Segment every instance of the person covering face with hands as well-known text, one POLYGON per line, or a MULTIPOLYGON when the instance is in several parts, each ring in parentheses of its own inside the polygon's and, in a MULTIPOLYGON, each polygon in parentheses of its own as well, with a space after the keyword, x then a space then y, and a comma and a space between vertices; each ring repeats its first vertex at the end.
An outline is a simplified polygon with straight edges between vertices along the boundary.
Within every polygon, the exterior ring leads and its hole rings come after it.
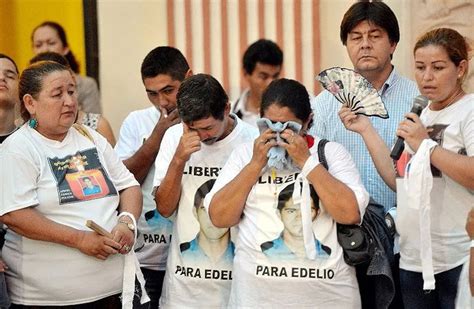
POLYGON ((360 298, 354 269, 343 262, 342 250, 337 241, 336 222, 347 224, 356 224, 360 222, 368 202, 368 195, 363 186, 354 164, 343 147, 335 143, 328 143, 326 149, 329 167, 329 171, 319 164, 315 143, 320 141, 305 134, 310 125, 312 117, 308 93, 303 85, 293 80, 281 79, 272 82, 263 94, 260 115, 274 124, 279 123, 288 125, 290 121, 299 124, 301 130, 287 129, 277 133, 268 127, 253 143, 246 143, 234 151, 221 172, 211 192, 206 196, 205 203, 213 223, 217 227, 238 227, 234 265, 234 275, 229 307, 257 307, 263 302, 285 307, 308 306, 326 306, 333 304, 355 308, 360 307, 360 298), (294 185, 292 202, 300 205, 302 216, 295 216, 294 220, 301 220, 305 247, 299 258, 290 260, 282 256, 267 256, 262 251, 268 243, 280 237, 285 227, 278 210, 279 192, 289 185, 294 185), (274 147, 282 147, 295 164, 280 169, 268 166, 268 153, 274 147), (315 217, 311 207, 310 185, 314 189, 322 204, 320 215, 315 217), (326 246, 331 255, 317 253, 315 238, 326 246), (311 281, 298 271, 304 270, 319 269, 319 275, 310 275, 311 281), (272 285, 272 289, 264 288, 272 285))
POLYGON ((157 212, 152 193, 155 169, 153 164, 160 149, 163 137, 167 129, 180 121, 176 105, 176 97, 179 87, 185 78, 191 76, 192 72, 185 58, 178 49, 167 46, 160 46, 150 51, 143 60, 141 67, 141 75, 143 84, 149 100, 153 106, 140 110, 134 111, 128 115, 121 126, 119 139, 115 149, 117 153, 127 167, 141 184, 142 191, 144 198, 142 215, 138 221, 139 233, 138 237, 137 254, 146 282, 146 288, 151 300, 150 308, 157 308, 161 293, 172 228, 172 221, 163 217, 157 212), (155 218, 148 221, 147 218, 155 218))
MULTIPOLYGON (((203 184, 216 179, 232 151, 245 142, 252 141, 257 135, 257 130, 230 113, 230 104, 226 93, 217 80, 211 76, 203 74, 188 77, 180 86, 177 97, 178 110, 182 123, 172 127, 165 133, 160 150, 155 162, 155 175, 154 179, 156 208, 164 218, 174 216, 173 230, 162 294, 159 306, 170 307, 223 307, 227 306, 232 277, 232 258, 213 263, 210 258, 190 259, 186 258, 193 241, 200 232, 199 220, 203 210, 198 210, 198 217, 195 216, 195 194, 203 184)), ((209 245, 202 253, 209 257, 210 251, 221 251, 222 246, 209 245)), ((211 242, 222 242, 222 238, 209 240, 211 242)))

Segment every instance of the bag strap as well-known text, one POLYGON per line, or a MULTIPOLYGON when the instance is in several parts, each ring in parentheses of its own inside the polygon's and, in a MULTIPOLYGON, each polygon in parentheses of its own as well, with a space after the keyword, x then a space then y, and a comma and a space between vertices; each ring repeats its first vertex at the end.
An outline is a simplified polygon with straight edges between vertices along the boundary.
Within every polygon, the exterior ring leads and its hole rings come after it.
POLYGON ((95 144, 95 142, 93 138, 89 132, 82 124, 74 123, 73 126, 80 134, 84 136, 88 139, 93 143, 95 144))
POLYGON ((321 139, 318 143, 317 149, 319 161, 321 164, 322 165, 328 170, 328 165, 325 154, 325 147, 326 145, 329 141, 326 139, 321 139))

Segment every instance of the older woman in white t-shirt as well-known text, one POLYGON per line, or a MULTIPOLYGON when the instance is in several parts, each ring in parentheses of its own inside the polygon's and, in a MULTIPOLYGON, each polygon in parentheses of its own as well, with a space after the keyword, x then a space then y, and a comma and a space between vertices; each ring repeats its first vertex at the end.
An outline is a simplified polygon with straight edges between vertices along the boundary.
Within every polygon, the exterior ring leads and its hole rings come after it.
MULTIPOLYGON (((92 130, 82 126, 73 126, 77 112, 76 86, 72 71, 59 63, 44 61, 29 66, 21 75, 19 86, 22 116, 26 123, 5 141, 1 152, 0 171, 2 178, 0 189, 0 220, 8 226, 3 253, 3 257, 7 264, 6 276, 12 307, 86 305, 111 308, 121 308, 119 297, 122 291, 124 275, 124 266, 129 260, 127 256, 135 241, 135 219, 140 215, 142 204, 141 188, 104 138, 92 130), (93 220, 112 234, 108 237, 89 230, 85 225, 87 220, 93 220)), ((133 296, 134 274, 128 280, 133 296)))
POLYGON ((457 288, 462 266, 469 258, 469 238, 464 228, 465 220, 474 202, 474 116, 474 94, 466 94, 463 90, 462 83, 468 72, 468 46, 466 41, 457 31, 447 28, 439 28, 428 32, 419 38, 414 48, 415 68, 415 76, 420 91, 429 101, 428 107, 423 110, 420 117, 413 113, 406 114, 407 119, 401 122, 396 134, 404 139, 407 147, 395 170, 388 148, 365 116, 356 115, 346 107, 341 108, 340 117, 347 129, 358 133, 362 136, 377 169, 383 179, 397 194, 397 214, 396 225, 400 238, 400 276, 402 296, 405 308, 454 308, 457 288), (413 155, 409 164, 405 169, 400 165, 413 155), (406 170, 405 180, 398 177, 403 175, 406 170))

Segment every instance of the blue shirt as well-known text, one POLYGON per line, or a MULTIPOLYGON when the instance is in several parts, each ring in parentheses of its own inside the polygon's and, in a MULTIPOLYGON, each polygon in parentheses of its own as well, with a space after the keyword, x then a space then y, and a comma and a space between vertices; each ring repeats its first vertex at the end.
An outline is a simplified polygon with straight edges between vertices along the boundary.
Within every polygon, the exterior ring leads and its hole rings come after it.
MULTIPOLYGON (((352 132, 346 129, 339 118, 338 113, 342 105, 329 91, 324 91, 316 97, 311 102, 314 115, 313 124, 309 131, 311 135, 337 142, 343 145, 351 155, 360 173, 364 185, 371 196, 379 203, 383 205, 386 211, 396 204, 396 194, 386 185, 378 174, 368 151, 361 136, 358 133, 352 132)), ((377 117, 370 117, 373 126, 389 148, 392 147, 396 140, 395 132, 400 122, 404 119, 404 115, 410 111, 413 100, 419 93, 416 84, 412 81, 399 75, 394 68, 391 73, 379 91, 389 115, 389 119, 384 119, 377 117)))
POLYGON ((90 195, 95 194, 101 193, 101 188, 97 185, 92 186, 94 187, 87 187, 83 188, 83 194, 86 196, 90 195))
MULTIPOLYGON (((297 258, 296 254, 289 249, 284 242, 283 238, 279 236, 279 238, 274 240, 271 247, 263 251, 269 258, 279 259, 280 260, 295 259, 297 258)), ((326 258, 330 255, 322 248, 322 244, 317 240, 315 238, 316 258, 326 258)))
MULTIPOLYGON (((191 261, 203 263, 201 262, 206 261, 209 263, 212 263, 212 261, 201 248, 198 243, 198 239, 197 237, 190 242, 189 243, 189 247, 181 252, 183 259, 190 259, 191 261)), ((235 248, 233 242, 229 241, 229 243, 226 250, 223 254, 219 259, 218 262, 227 264, 231 266, 233 262, 234 252, 235 248)))

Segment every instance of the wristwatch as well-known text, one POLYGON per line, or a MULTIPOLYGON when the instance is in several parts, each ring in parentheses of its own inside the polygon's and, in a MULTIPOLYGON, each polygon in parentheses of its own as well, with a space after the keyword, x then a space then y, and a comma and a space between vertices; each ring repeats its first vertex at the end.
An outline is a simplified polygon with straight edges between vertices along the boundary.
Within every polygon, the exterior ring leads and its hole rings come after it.
POLYGON ((135 231, 135 227, 133 223, 132 222, 128 222, 125 220, 121 219, 117 222, 125 224, 127 226, 129 230, 133 232, 135 231))

